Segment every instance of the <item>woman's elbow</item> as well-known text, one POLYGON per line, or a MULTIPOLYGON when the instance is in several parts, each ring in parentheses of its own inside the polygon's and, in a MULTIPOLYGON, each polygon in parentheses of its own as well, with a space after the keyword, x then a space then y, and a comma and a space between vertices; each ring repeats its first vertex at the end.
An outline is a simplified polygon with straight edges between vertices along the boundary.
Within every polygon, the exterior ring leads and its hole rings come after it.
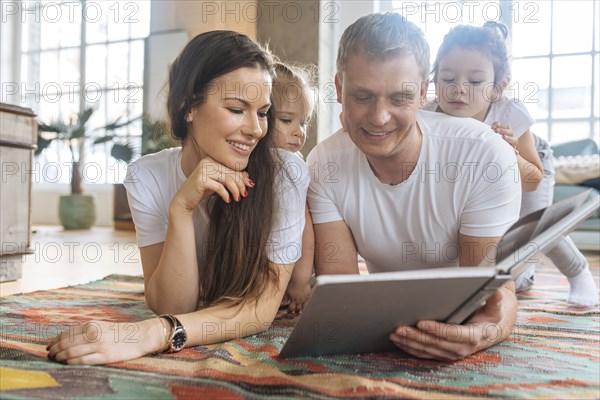
POLYGON ((156 315, 169 314, 183 314, 190 313, 196 311, 196 304, 169 304, 163 301, 164 302, 159 301, 155 298, 151 296, 146 295, 146 303, 149 309, 153 311, 156 315))
POLYGON ((146 303, 149 309, 153 312, 158 315, 166 314, 168 312, 165 312, 159 303, 150 298, 146 297, 146 303))

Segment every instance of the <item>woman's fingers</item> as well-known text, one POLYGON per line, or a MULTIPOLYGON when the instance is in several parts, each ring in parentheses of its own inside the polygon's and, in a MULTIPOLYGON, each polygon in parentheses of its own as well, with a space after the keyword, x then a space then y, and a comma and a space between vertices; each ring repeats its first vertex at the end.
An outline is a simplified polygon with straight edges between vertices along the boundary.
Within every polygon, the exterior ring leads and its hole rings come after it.
POLYGON ((71 365, 91 365, 106 364, 106 358, 102 354, 96 353, 90 353, 92 354, 87 354, 77 357, 68 359, 62 362, 66 364, 71 365))
POLYGON ((88 355, 95 353, 95 351, 92 344, 83 344, 81 345, 76 345, 68 347, 65 349, 57 352, 52 357, 49 352, 49 357, 58 362, 67 362, 72 359, 81 358, 88 355))
POLYGON ((154 320, 146 320, 132 326, 132 323, 115 323, 103 321, 91 321, 81 325, 71 327, 54 338, 48 346, 48 359, 67 364, 101 364, 121 361, 140 357, 155 351, 153 342, 148 334, 151 324, 154 320))
POLYGON ((232 198, 229 192, 224 185, 219 182, 212 180, 211 181, 207 181, 204 186, 204 187, 210 191, 215 193, 220 197, 221 197, 223 201, 227 203, 231 203, 232 202, 232 198))
POLYGON ((225 202, 229 203, 233 201, 238 202, 249 195, 248 189, 252 188, 255 184, 249 177, 247 172, 243 171, 235 171, 228 168, 221 164, 211 161, 206 166, 202 175, 200 184, 206 188, 217 193, 225 202), (218 183, 218 187, 211 183, 218 183))
POLYGON ((229 192, 231 193, 233 201, 240 202, 243 197, 247 197, 249 193, 248 193, 245 182, 243 176, 241 172, 233 171, 230 170, 225 173, 225 177, 223 182, 222 182, 229 192))

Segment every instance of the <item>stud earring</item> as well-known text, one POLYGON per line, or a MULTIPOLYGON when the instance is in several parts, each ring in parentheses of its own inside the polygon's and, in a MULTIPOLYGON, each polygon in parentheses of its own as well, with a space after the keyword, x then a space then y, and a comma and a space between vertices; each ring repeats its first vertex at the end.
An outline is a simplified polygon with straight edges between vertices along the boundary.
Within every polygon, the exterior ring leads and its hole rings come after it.
POLYGON ((191 123, 193 120, 191 113, 188 113, 185 119, 187 121, 185 122, 191 123))

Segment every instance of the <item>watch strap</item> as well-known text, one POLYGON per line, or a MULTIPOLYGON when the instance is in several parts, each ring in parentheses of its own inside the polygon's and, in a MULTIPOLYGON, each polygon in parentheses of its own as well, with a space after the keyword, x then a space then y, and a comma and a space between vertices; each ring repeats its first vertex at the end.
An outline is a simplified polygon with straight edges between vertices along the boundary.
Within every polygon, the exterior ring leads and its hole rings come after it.
POLYGON ((176 352, 181 350, 181 348, 175 348, 173 345, 173 341, 177 333, 182 331, 185 332, 183 325, 176 317, 170 314, 164 314, 157 317, 160 319, 164 319, 168 321, 170 325, 171 329, 169 335, 163 324, 163 327, 165 334, 166 341, 165 346, 161 349, 161 353, 167 352, 169 353, 176 352))
POLYGON ((173 330, 171 322, 169 319, 163 316, 158 316, 157 318, 160 322, 163 329, 164 337, 164 343, 163 347, 154 354, 164 353, 170 346, 170 339, 172 330, 173 330), (166 319, 168 324, 172 328, 168 329, 167 328, 163 322, 162 319, 166 319))

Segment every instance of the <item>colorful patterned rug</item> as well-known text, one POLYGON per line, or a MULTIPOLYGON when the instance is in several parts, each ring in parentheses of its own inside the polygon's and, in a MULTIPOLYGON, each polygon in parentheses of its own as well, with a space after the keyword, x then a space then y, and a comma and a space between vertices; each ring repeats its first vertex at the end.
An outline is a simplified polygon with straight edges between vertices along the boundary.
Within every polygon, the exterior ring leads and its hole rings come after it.
POLYGON ((75 320, 100 319, 115 321, 135 321, 153 315, 144 304, 142 278, 114 275, 85 285, 0 298, 0 399, 133 399, 268 398, 416 398, 439 399, 472 398, 532 398, 579 399, 600 397, 600 312, 598 308, 576 308, 564 302, 567 290, 566 279, 553 270, 538 273, 535 290, 521 295, 518 322, 509 340, 462 361, 451 363, 419 360, 402 353, 335 356, 289 360, 279 359, 278 353, 294 325, 295 319, 286 319, 283 311, 268 331, 258 335, 217 345, 193 347, 173 355, 157 355, 105 366, 67 366, 47 360, 45 348, 47 340, 75 320))

